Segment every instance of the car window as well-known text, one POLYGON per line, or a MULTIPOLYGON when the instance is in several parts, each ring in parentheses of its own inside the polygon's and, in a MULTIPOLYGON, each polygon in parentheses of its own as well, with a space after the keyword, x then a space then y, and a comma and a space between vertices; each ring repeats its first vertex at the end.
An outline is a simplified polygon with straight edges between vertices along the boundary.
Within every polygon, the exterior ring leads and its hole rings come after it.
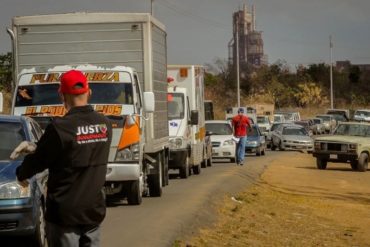
POLYGON ((346 124, 342 124, 338 126, 334 133, 336 135, 344 135, 355 136, 370 137, 370 126, 366 125, 362 125, 350 124, 352 125, 346 124))
POLYGON ((0 146, 0 160, 9 160, 10 155, 12 152, 22 141, 26 140, 26 136, 21 124, 22 123, 14 122, 0 122, 0 141, 1 139, 0 146))
POLYGON ((253 137, 259 136, 259 132, 257 126, 251 126, 253 127, 249 130, 248 135, 249 136, 255 136, 253 137))
POLYGON ((305 129, 303 128, 295 128, 287 127, 283 129, 282 134, 285 135, 307 135, 307 133, 305 129))
POLYGON ((205 126, 207 131, 211 131, 213 134, 214 135, 232 135, 232 129, 230 125, 231 124, 225 123, 206 123, 205 126))

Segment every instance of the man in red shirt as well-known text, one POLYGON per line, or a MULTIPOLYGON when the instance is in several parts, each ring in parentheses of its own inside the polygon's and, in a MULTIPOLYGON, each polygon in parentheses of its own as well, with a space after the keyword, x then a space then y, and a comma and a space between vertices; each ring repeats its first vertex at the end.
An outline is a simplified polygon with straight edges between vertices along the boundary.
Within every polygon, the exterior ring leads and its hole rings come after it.
POLYGON ((239 140, 236 145, 236 161, 237 165, 244 165, 245 148, 247 137, 248 128, 252 128, 248 117, 244 115, 244 109, 239 107, 238 111, 238 115, 234 116, 232 119, 232 124, 234 132, 234 136, 239 139, 239 140))

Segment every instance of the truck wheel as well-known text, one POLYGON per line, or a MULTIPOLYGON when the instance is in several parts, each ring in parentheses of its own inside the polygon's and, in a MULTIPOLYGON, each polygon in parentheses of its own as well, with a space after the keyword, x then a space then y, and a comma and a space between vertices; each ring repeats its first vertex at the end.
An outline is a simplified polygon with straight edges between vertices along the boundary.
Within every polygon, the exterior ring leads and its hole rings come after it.
POLYGON ((160 197, 162 194, 162 163, 161 154, 158 154, 157 157, 158 173, 156 174, 152 174, 148 175, 148 179, 149 193, 151 197, 160 197))
POLYGON ((201 163, 201 168, 207 168, 207 159, 204 159, 201 163))
POLYGON ((195 175, 199 175, 201 172, 201 165, 199 164, 197 165, 192 167, 193 171, 193 172, 195 175))
POLYGON ((165 186, 169 184, 169 166, 168 168, 169 160, 169 154, 167 153, 166 152, 163 156, 163 179, 162 184, 165 186))
POLYGON ((366 172, 368 167, 368 154, 364 153, 361 153, 358 161, 358 171, 362 172, 366 172))
POLYGON ((186 154, 186 158, 185 161, 183 165, 179 170, 179 172, 180 178, 185 179, 189 177, 189 158, 186 154))
POLYGON ((358 169, 358 161, 351 161, 350 165, 351 163, 351 167, 353 171, 357 171, 358 169))
POLYGON ((327 161, 326 160, 317 158, 316 162, 317 166, 318 169, 322 170, 326 169, 327 165, 327 161))
POLYGON ((140 179, 132 181, 131 180, 128 184, 127 200, 129 205, 140 205, 142 201, 142 194, 140 190, 140 179))
POLYGON ((212 166, 213 160, 212 162, 212 157, 211 155, 207 161, 207 166, 210 167, 212 166))

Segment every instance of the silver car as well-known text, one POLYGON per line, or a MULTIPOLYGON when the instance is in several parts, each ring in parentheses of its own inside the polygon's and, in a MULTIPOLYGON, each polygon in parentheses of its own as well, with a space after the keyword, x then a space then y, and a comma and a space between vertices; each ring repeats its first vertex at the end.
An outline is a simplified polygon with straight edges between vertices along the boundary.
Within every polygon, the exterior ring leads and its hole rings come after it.
POLYGON ((305 150, 309 152, 313 152, 313 139, 309 135, 306 129, 299 125, 292 124, 290 125, 281 125, 277 130, 272 133, 271 148, 272 150, 276 150, 277 147, 280 150, 305 150))

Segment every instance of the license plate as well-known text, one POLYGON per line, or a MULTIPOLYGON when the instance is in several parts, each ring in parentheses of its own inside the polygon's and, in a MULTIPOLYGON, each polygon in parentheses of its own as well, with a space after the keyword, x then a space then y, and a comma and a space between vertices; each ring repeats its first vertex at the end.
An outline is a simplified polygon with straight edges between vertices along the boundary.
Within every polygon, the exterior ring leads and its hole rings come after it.
POLYGON ((330 154, 329 158, 332 159, 337 159, 338 157, 338 155, 336 154, 330 154))

